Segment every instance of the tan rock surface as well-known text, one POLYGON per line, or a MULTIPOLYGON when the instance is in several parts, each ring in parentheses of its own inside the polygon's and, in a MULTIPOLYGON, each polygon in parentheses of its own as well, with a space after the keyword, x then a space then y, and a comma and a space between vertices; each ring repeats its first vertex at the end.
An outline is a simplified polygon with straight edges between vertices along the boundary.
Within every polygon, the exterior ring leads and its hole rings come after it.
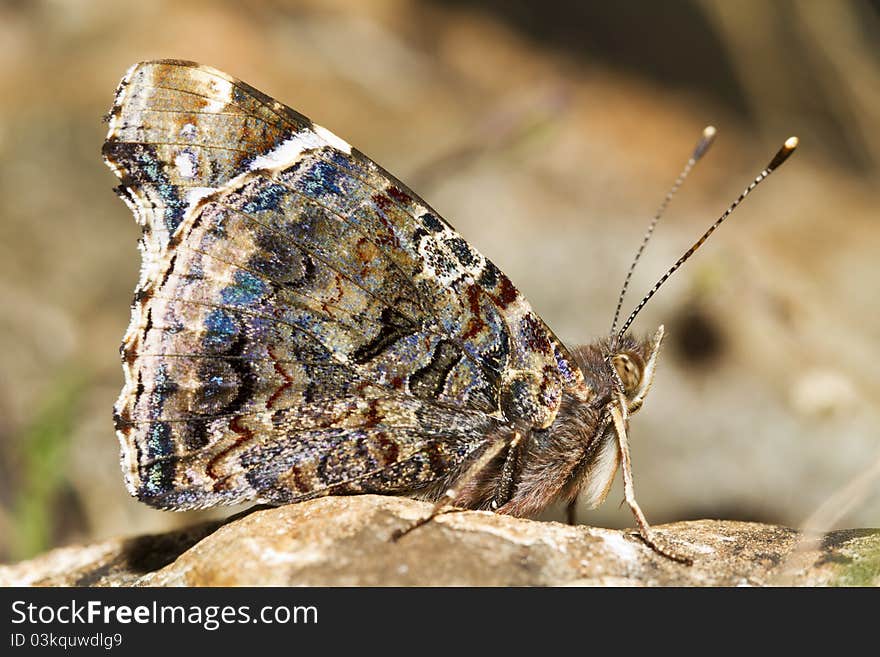
POLYGON ((273 585, 343 586, 408 585, 523 586, 601 585, 653 586, 880 585, 880 529, 835 531, 809 544, 795 530, 757 523, 709 520, 682 522, 657 527, 658 534, 669 545, 694 558, 694 566, 683 566, 655 554, 630 532, 519 519, 474 511, 449 513, 392 543, 390 535, 428 513, 429 504, 402 498, 361 496, 324 498, 289 506, 252 511, 222 524, 207 523, 174 532, 54 550, 32 560, 0 568, 0 585, 195 586, 273 585))

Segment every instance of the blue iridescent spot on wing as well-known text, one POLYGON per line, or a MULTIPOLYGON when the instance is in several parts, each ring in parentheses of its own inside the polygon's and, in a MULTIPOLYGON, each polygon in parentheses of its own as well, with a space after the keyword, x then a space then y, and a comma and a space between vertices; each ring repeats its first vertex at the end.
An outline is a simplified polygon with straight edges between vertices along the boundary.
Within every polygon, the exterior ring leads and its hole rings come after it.
POLYGON ((340 183, 340 179, 341 173, 338 168, 326 162, 316 162, 303 177, 301 181, 302 184, 310 195, 333 194, 341 194, 340 183))
POLYGON ((247 213, 252 213, 275 209, 279 206, 280 199, 288 193, 287 189, 281 185, 272 183, 257 187, 258 191, 254 197, 242 206, 243 211, 247 213))
POLYGON ((181 221, 186 205, 178 195, 176 187, 171 184, 168 178, 164 173, 153 147, 139 146, 136 151, 136 161, 140 166, 140 170, 145 178, 154 185, 165 206, 164 213, 164 222, 169 233, 173 233, 181 221))
POLYGON ((152 464, 146 468, 140 495, 148 497, 160 495, 172 489, 174 485, 174 463, 170 460, 164 460, 152 464))
POLYGON ((554 347, 554 353, 558 369, 566 381, 573 380, 574 374, 568 362, 560 351, 554 347))
POLYGON ((225 392, 225 381, 223 376, 218 375, 208 376, 204 382, 202 388, 202 393, 205 399, 208 400, 224 392, 225 392))
POLYGON ((252 305, 257 301, 265 294, 267 287, 265 283, 249 272, 243 271, 237 271, 234 275, 233 284, 226 287, 221 291, 221 298, 224 303, 237 306, 252 305))
POLYGON ((170 425, 166 422, 153 422, 150 427, 147 437, 147 458, 152 459, 167 456, 172 454, 174 450, 173 445, 173 437, 170 425))
POLYGON ((349 156, 343 154, 339 151, 333 148, 330 152, 330 159, 336 166, 345 168, 350 171, 357 172, 357 170, 349 156))
POLYGON ((177 384, 168 376, 168 369, 166 365, 162 364, 157 367, 154 382, 153 389, 150 395, 150 413, 153 418, 157 418, 161 417, 164 404, 167 397, 175 392, 178 388, 177 384))
POLYGON ((238 333, 238 327, 235 321, 231 315, 222 309, 214 309, 205 317, 205 326, 207 330, 204 340, 206 347, 213 348, 225 348, 231 345, 238 333))

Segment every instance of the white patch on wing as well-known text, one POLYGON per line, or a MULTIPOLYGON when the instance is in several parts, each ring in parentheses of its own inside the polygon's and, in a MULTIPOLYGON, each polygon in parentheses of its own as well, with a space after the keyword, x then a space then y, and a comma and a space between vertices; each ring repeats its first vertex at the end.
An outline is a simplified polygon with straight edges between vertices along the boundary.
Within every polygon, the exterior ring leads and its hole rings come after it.
POLYGON ((181 177, 186 178, 192 178, 196 175, 197 167, 197 156, 190 150, 181 150, 175 158, 175 164, 181 177))
POLYGON ((207 187, 192 187, 187 192, 187 212, 191 211, 201 199, 217 191, 217 188, 207 187))
POLYGON ((351 154, 352 146, 345 141, 322 126, 313 123, 314 132, 323 139, 330 145, 339 150, 347 154, 351 154))
POLYGON ((326 141, 310 129, 303 129, 284 141, 271 151, 254 159, 249 166, 251 171, 262 169, 278 170, 286 168, 296 162, 304 151, 323 147, 327 145, 326 141))
POLYGON ((179 137, 186 139, 191 139, 195 137, 197 131, 196 127, 192 122, 184 124, 179 133, 179 137))
POLYGON ((233 84, 226 80, 218 78, 212 78, 209 84, 210 92, 215 96, 210 98, 203 110, 204 112, 213 113, 219 113, 232 101, 233 91, 233 84))

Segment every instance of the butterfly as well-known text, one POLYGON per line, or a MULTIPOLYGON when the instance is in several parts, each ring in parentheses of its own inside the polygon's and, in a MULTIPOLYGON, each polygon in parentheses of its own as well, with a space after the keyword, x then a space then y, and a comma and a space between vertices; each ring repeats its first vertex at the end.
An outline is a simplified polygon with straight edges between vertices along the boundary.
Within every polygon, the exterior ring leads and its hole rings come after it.
POLYGON ((509 279, 412 190, 339 137, 290 108, 223 72, 188 61, 162 60, 136 64, 123 76, 109 114, 103 158, 120 181, 117 191, 144 230, 139 244, 143 263, 121 352, 126 382, 113 411, 126 487, 140 501, 161 509, 186 510, 252 501, 285 504, 325 495, 371 493, 405 495, 518 516, 534 516, 550 504, 582 497, 591 507, 602 503, 621 465, 627 498, 644 539, 658 551, 679 558, 659 546, 634 497, 627 434, 628 418, 640 408, 651 385, 663 334, 662 326, 651 339, 637 339, 624 330, 589 345, 568 349, 538 316, 509 279))

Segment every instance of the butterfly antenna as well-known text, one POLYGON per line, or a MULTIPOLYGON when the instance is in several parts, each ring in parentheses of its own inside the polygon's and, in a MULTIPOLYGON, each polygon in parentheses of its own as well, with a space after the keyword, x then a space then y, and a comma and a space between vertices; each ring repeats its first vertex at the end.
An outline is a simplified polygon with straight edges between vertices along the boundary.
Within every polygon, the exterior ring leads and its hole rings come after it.
POLYGON ((614 336, 622 305, 633 273, 652 235, 657 224, 667 208, 671 200, 683 183, 696 163, 706 152, 714 140, 717 130, 712 126, 708 126, 704 129, 700 139, 691 156, 670 189, 653 217, 627 273, 619 296, 609 335, 614 336))
POLYGON ((728 208, 709 228, 679 259, 658 281, 632 312, 617 335, 617 341, 621 339, 638 314, 658 290, 670 277, 676 271, 704 244, 709 237, 733 212, 752 191, 776 169, 783 164, 798 146, 798 138, 793 136, 787 139, 766 168, 761 171, 758 175, 745 189, 740 195, 728 208))

